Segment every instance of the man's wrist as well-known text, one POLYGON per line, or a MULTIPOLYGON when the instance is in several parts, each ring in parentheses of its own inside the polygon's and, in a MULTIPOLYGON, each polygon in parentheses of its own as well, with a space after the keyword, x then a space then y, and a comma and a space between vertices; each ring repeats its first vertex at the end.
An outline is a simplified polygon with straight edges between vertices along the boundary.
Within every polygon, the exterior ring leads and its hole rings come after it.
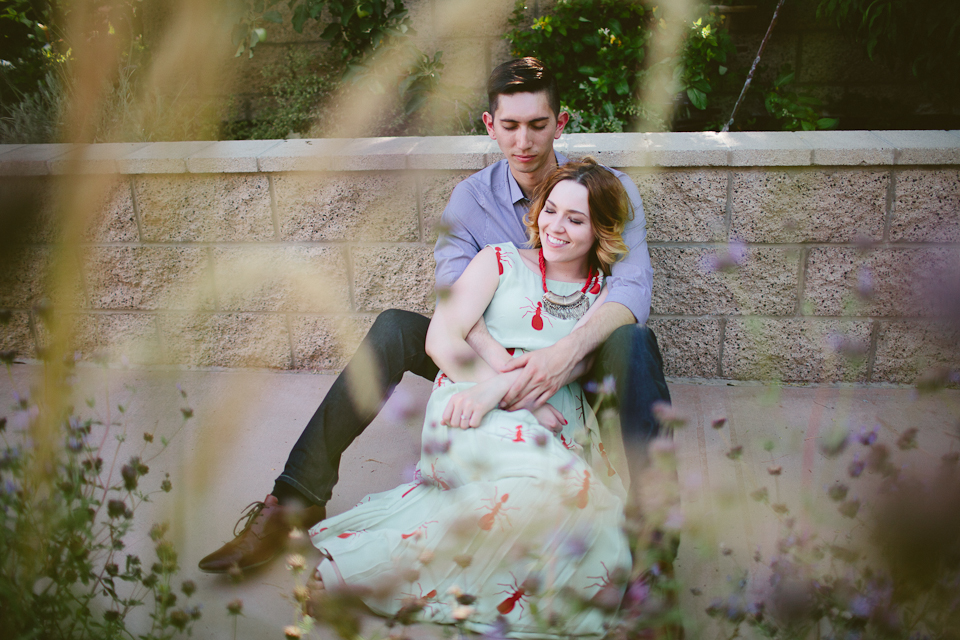
POLYGON ((574 366, 589 355, 593 351, 585 349, 586 345, 584 341, 577 336, 578 330, 560 339, 555 345, 561 352, 571 354, 571 361, 574 366))

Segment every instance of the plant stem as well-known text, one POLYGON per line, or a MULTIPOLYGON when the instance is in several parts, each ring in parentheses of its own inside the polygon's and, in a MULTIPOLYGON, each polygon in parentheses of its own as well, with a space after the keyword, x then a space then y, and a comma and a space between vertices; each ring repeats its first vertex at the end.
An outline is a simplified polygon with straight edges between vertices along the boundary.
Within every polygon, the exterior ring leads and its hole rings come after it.
POLYGON ((747 77, 744 85, 728 121, 722 128, 721 132, 728 132, 734 121, 737 112, 750 86, 763 52, 777 20, 779 12, 786 0, 779 0, 778 4, 774 11, 772 18, 747 77))

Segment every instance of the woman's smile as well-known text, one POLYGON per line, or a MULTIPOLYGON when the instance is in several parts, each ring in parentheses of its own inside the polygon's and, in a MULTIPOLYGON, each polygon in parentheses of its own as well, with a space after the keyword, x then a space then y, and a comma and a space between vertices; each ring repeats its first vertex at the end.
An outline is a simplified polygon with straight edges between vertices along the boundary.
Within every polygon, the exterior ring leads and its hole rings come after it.
POLYGON ((548 233, 544 233, 544 239, 545 243, 557 248, 562 247, 570 243, 569 242, 556 238, 548 233))
POLYGON ((547 198, 538 218, 539 233, 546 260, 555 263, 550 271, 557 276, 550 279, 577 279, 586 274, 587 257, 592 249, 595 241, 594 232, 589 210, 589 192, 585 186, 571 180, 565 180, 556 184, 547 198))

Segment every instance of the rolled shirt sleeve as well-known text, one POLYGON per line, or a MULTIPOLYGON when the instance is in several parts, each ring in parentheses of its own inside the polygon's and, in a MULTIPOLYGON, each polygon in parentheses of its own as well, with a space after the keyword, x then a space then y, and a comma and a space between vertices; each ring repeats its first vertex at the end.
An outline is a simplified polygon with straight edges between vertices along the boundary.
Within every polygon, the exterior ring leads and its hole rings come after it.
POLYGON ((475 193, 464 180, 455 187, 441 218, 441 228, 434 252, 436 264, 435 279, 437 290, 447 289, 458 279, 474 256, 478 253, 481 247, 480 240, 483 229, 482 219, 485 213, 475 193))
POLYGON ((652 293, 652 270, 647 242, 646 221, 642 202, 638 189, 627 175, 616 170, 612 170, 622 183, 633 206, 634 215, 624 231, 623 238, 629 249, 627 256, 613 265, 611 275, 606 281, 608 292, 606 302, 617 302, 627 307, 633 314, 639 324, 645 324, 649 318, 652 293))

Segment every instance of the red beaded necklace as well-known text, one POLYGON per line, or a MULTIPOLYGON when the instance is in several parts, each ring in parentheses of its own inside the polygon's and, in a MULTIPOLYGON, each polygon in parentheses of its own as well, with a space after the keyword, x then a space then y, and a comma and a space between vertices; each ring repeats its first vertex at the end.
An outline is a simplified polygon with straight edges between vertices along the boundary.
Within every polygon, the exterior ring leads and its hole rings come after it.
POLYGON ((602 274, 591 265, 587 279, 583 287, 579 292, 565 296, 558 295, 550 291, 547 286, 546 271, 546 265, 542 247, 539 251, 539 266, 543 285, 542 309, 551 316, 562 319, 578 319, 585 314, 590 305, 586 292, 590 289, 592 293, 598 293, 602 284, 602 274))

